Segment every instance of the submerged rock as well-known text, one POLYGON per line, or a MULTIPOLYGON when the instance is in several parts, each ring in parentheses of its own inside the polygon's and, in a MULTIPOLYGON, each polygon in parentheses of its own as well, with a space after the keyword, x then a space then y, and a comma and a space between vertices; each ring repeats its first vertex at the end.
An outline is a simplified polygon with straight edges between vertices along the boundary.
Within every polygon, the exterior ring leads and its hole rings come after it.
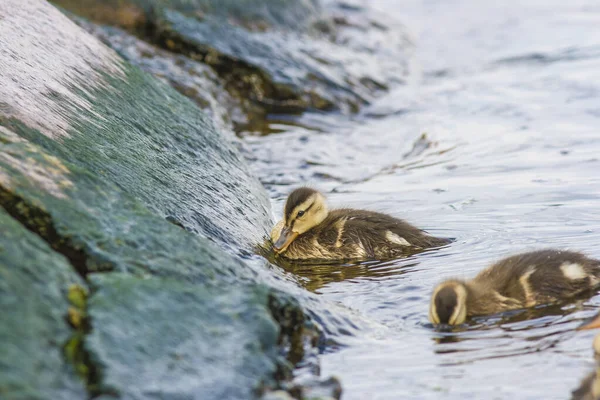
MULTIPOLYGON (((131 0, 115 2, 54 0, 55 4, 99 23, 120 26, 163 48, 212 67, 222 80, 222 85, 238 102, 247 115, 246 121, 236 120, 237 130, 264 130, 268 114, 279 113, 292 114, 312 110, 340 110, 344 112, 355 111, 392 86, 404 83, 410 71, 412 43, 401 25, 369 9, 365 2, 353 2, 305 0, 299 1, 255 0, 242 2, 209 0, 182 1, 174 0, 131 0)), ((183 88, 190 79, 180 75, 181 83, 171 81, 176 87, 183 88)), ((129 54, 133 63, 140 64, 135 55, 129 54)), ((121 45, 113 39, 115 49, 121 45)))

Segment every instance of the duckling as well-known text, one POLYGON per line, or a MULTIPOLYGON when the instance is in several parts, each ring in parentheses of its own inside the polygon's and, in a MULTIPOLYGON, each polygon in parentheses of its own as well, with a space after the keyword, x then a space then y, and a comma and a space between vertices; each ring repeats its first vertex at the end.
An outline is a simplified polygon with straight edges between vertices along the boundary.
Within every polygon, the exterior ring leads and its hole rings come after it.
POLYGON ((329 210, 324 195, 318 191, 307 187, 302 187, 291 192, 286 201, 283 220, 274 227, 271 234, 275 252, 283 257, 293 260, 316 261, 335 261, 348 260, 387 259, 410 254, 429 248, 441 246, 450 243, 449 239, 433 237, 404 221, 382 213, 345 208, 329 210))
POLYGON ((513 256, 500 261, 482 271, 474 278, 468 281, 448 280, 437 286, 433 292, 429 312, 429 320, 435 324, 460 325, 470 316, 491 314, 516 309, 530 307, 576 296, 596 288, 600 282, 600 261, 589 258, 577 252, 552 250, 541 250, 513 256))
MULTIPOLYGON (((582 382, 579 388, 572 392, 572 400, 600 400, 600 334, 593 339, 593 346, 596 365, 595 371, 589 374, 582 382)), ((578 330, 582 330, 600 328, 600 313, 591 321, 578 328, 578 330)))

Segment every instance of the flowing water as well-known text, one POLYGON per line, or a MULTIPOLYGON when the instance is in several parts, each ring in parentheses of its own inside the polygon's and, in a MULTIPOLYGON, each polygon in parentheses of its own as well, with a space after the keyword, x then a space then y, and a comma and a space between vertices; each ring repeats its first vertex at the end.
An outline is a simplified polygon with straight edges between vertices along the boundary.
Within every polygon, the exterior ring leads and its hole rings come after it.
MULTIPOLYGON (((495 4, 473 0, 376 0, 372 5, 403 22, 414 37, 414 60, 409 80, 352 118, 335 115, 304 115, 297 125, 280 124, 277 134, 244 137, 254 159, 253 166, 271 194, 276 216, 280 217, 286 194, 297 185, 309 184, 326 192, 331 206, 353 206, 385 212, 405 219, 435 235, 456 238, 448 247, 400 260, 356 265, 309 267, 287 267, 288 274, 301 285, 325 299, 346 307, 358 318, 370 321, 372 327, 350 335, 332 334, 332 343, 321 356, 322 376, 337 375, 343 382, 345 399, 482 399, 566 399, 593 366, 591 343, 595 332, 573 332, 576 326, 596 312, 600 296, 575 303, 476 319, 467 328, 453 332, 436 332, 426 319, 431 288, 446 277, 469 278, 495 260, 518 252, 549 247, 578 250, 600 259, 600 7, 596 1, 531 0, 524 2, 509 0, 495 4)), ((336 321, 321 321, 326 329, 336 321)))

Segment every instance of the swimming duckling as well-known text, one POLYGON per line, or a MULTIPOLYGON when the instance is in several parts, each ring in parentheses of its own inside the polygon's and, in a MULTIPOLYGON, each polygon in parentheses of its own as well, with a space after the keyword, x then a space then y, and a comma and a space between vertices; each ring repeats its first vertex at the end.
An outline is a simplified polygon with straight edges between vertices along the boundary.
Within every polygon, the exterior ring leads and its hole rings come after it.
POLYGON ((324 196, 316 190, 304 187, 295 190, 289 195, 285 205, 284 218, 272 229, 271 236, 276 253, 293 260, 324 260, 335 261, 348 260, 387 259, 415 253, 420 250, 444 245, 450 242, 450 239, 432 237, 406 222, 382 213, 352 209, 341 209, 329 210, 324 196))
MULTIPOLYGON (((596 368, 594 372, 590 373, 582 382, 579 388, 572 392, 572 400, 600 400, 600 334, 594 338, 593 342, 594 356, 596 364, 596 368)), ((600 328, 600 314, 593 320, 578 328, 578 330, 582 330, 600 328)))
POLYGON ((433 293, 430 305, 429 320, 435 324, 460 325, 470 316, 491 314, 509 310, 530 307, 576 296, 596 288, 600 282, 600 261, 589 258, 577 252, 550 250, 542 250, 513 256, 502 260, 482 271, 470 281, 449 280, 437 286, 433 293))

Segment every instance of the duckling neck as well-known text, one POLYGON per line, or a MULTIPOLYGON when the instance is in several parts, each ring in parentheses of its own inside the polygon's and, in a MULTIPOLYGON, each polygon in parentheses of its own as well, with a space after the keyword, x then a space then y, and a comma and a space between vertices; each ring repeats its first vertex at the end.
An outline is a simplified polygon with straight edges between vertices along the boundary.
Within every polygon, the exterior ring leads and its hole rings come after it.
POLYGON ((470 315, 482 315, 491 314, 512 309, 519 308, 521 305, 518 300, 504 296, 492 287, 474 281, 464 282, 468 293, 467 300, 467 307, 470 315))
POLYGON ((315 226, 319 226, 320 225, 325 221, 326 221, 330 214, 327 206, 324 202, 317 207, 320 207, 316 210, 315 217, 315 226))
POLYGON ((464 286, 468 295, 466 297, 468 314, 471 315, 485 314, 489 313, 488 309, 493 305, 495 300, 494 298, 493 291, 469 281, 470 282, 464 282, 464 286))

